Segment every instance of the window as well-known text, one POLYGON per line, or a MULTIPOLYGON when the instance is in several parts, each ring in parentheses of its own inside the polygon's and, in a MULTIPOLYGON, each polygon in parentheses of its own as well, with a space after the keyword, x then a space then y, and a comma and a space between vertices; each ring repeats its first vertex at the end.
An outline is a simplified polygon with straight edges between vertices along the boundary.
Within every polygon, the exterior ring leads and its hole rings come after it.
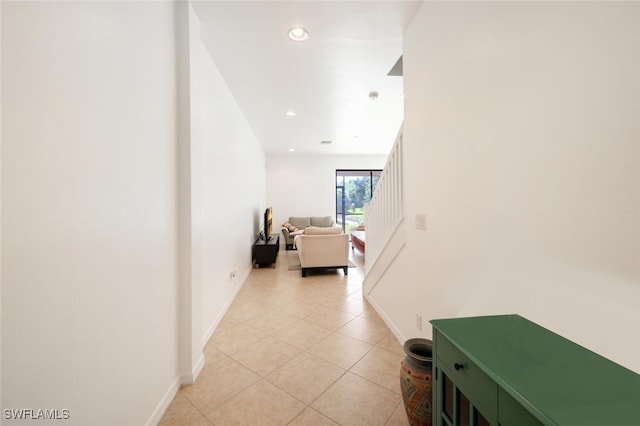
POLYGON ((343 232, 348 233, 352 227, 356 227, 363 222, 363 211, 364 205, 370 201, 383 170, 336 170, 336 223, 342 226, 343 232))

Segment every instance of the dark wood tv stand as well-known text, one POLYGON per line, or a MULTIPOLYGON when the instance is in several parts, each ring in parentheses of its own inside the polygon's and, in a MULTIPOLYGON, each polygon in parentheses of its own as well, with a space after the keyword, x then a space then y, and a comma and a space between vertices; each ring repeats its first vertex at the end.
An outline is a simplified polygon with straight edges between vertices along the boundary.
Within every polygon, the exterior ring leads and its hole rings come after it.
POLYGON ((275 266, 275 264, 279 249, 279 234, 271 234, 266 241, 259 239, 255 241, 252 251, 254 266, 259 267, 269 265, 275 266))

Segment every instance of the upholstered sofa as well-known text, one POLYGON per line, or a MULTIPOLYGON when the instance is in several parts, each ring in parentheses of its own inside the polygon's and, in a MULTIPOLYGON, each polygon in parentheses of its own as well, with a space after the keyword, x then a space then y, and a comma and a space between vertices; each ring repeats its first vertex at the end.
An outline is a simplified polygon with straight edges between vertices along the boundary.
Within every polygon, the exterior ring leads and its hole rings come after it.
POLYGON ((342 268, 345 275, 348 275, 349 237, 347 234, 343 234, 341 228, 335 227, 308 227, 303 234, 295 236, 294 243, 297 248, 301 267, 302 277, 306 277, 309 270, 315 269, 342 268))
POLYGON ((306 228, 311 226, 318 227, 333 227, 335 223, 331 216, 325 216, 323 217, 289 217, 288 221, 282 225, 282 232, 286 249, 291 251, 294 247, 294 237, 297 235, 302 233, 306 228))

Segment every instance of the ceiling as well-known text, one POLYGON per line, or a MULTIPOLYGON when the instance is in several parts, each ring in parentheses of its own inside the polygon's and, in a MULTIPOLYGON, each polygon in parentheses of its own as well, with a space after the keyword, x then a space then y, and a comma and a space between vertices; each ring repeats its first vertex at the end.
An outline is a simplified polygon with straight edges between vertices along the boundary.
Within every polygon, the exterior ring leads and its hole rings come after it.
POLYGON ((403 119, 402 76, 386 76, 402 54, 402 32, 422 2, 386 1, 261 1, 257 2, 235 1, 194 1, 193 5, 202 23, 202 40, 255 133, 267 153, 285 153, 291 149, 298 153, 323 154, 389 154, 403 119), (294 26, 301 26, 308 30, 310 38, 302 43, 288 40, 287 31, 294 26), (378 99, 372 101, 368 94, 374 90, 379 93, 378 99), (284 114, 288 111, 296 111, 294 118, 284 114), (332 141, 324 145, 320 141, 332 141))

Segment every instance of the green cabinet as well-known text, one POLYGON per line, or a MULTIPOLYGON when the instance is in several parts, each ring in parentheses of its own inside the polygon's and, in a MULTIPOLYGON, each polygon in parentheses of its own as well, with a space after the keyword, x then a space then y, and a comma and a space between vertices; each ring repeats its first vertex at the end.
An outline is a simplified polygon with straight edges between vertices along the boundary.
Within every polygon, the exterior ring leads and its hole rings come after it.
POLYGON ((604 425, 628 426, 640 424, 640 376, 518 315, 493 316, 432 320, 433 330, 434 426, 525 426, 604 425))
POLYGON ((442 412, 439 421, 435 424, 446 426, 497 425, 497 384, 477 366, 457 347, 449 340, 436 333, 434 340, 434 349, 436 369, 436 392, 442 402, 442 412))

